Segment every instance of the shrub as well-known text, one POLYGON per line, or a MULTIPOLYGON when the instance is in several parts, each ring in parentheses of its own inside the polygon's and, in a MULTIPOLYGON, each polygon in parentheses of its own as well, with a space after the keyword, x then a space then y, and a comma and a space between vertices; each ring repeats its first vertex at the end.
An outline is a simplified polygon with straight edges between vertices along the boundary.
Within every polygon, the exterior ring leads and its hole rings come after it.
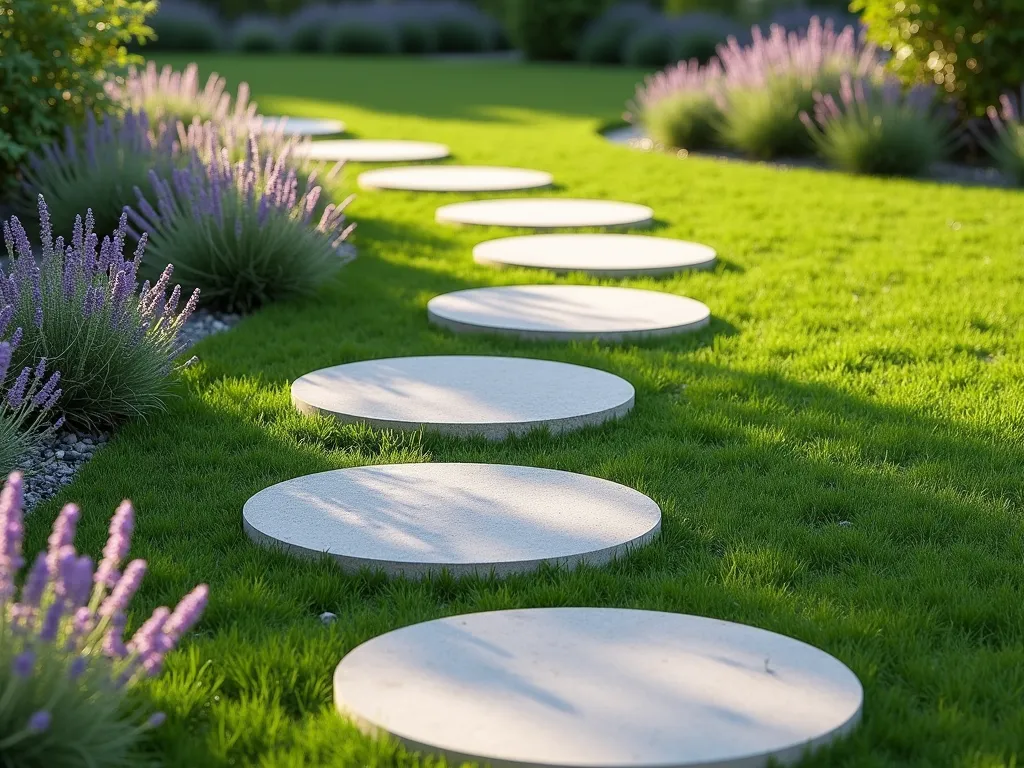
POLYGON ((183 347, 178 343, 178 332, 196 306, 199 294, 193 294, 181 314, 175 315, 181 289, 175 288, 168 299, 169 267, 152 288, 147 282, 140 291, 135 276, 145 250, 144 235, 132 259, 124 259, 125 217, 116 231, 101 242, 93 230, 92 214, 76 221, 70 245, 61 236, 54 241, 50 219, 43 197, 38 198, 42 248, 38 263, 26 233, 16 216, 3 228, 11 274, 0 277, 3 293, 0 304, 13 306, 12 325, 23 329, 23 337, 12 358, 16 370, 31 365, 43 357, 62 374, 62 410, 71 423, 87 427, 111 426, 131 417, 159 411, 170 392, 170 374, 183 347))
POLYGON ((335 22, 327 31, 324 38, 326 50, 334 53, 351 54, 370 54, 385 55, 398 53, 400 49, 398 34, 393 26, 368 19, 352 18, 344 18, 335 22))
POLYGON ((934 88, 919 87, 905 94, 898 81, 892 80, 880 85, 862 79, 854 80, 848 75, 843 75, 838 100, 830 94, 816 94, 813 118, 805 112, 802 117, 810 132, 821 155, 829 164, 848 172, 887 175, 914 176, 925 174, 934 163, 946 156, 950 147, 950 120, 937 111, 934 88))
POLYGON ((247 53, 267 53, 280 51, 283 47, 280 29, 280 22, 269 17, 259 16, 248 16, 241 19, 235 26, 232 33, 232 48, 237 51, 247 53))
POLYGON ((979 116, 1003 94, 1019 86, 1024 80, 1024 58, 1020 54, 1024 39, 1024 4, 1017 0, 932 0, 928 2, 892 2, 888 0, 854 0, 850 8, 862 12, 870 37, 891 53, 888 66, 906 83, 935 83, 957 97, 969 114, 979 116))
POLYGON ((7 14, 0 28, 0 88, 0 182, 13 177, 14 169, 27 155, 60 135, 66 125, 77 125, 87 113, 106 110, 109 106, 101 81, 111 72, 133 61, 125 46, 131 41, 145 39, 152 32, 143 22, 156 6, 151 0, 70 0, 56 4, 50 0, 20 0, 15 4, 6 4, 0 14, 7 14))
POLYGON ((493 30, 470 17, 461 16, 456 13, 442 14, 435 22, 435 29, 438 51, 445 53, 463 53, 484 52, 490 50, 494 47, 494 39, 493 30))
POLYGON ((873 76, 880 66, 874 46, 860 46, 852 26, 837 34, 831 25, 814 20, 805 36, 787 32, 775 25, 767 37, 754 27, 751 46, 742 46, 734 38, 718 49, 726 76, 727 98, 721 135, 728 146, 760 159, 805 155, 813 149, 813 143, 799 116, 814 109, 814 93, 835 93, 841 75, 873 76))
POLYGON ((108 84, 109 96, 127 109, 137 112, 144 112, 153 123, 180 120, 187 124, 198 118, 202 122, 213 120, 222 123, 230 121, 249 123, 256 116, 257 105, 249 100, 249 85, 244 82, 240 83, 234 103, 226 89, 226 80, 215 73, 211 73, 204 87, 200 90, 198 65, 191 63, 180 73, 167 64, 158 73, 155 63, 150 61, 142 72, 130 68, 127 78, 108 84))
MULTIPOLYGON (((11 364, 14 352, 19 343, 22 329, 15 329, 10 339, 0 342, 0 472, 5 474, 13 470, 29 451, 40 444, 43 437, 60 427, 63 419, 51 424, 47 422, 49 412, 55 405, 62 394, 58 387, 60 376, 59 372, 46 376, 46 360, 37 362, 35 369, 26 366, 15 376, 11 364)), ((13 306, 8 305, 0 311, 0 339, 4 336, 13 315, 13 306)))
POLYGON ((987 113, 995 132, 993 137, 981 136, 981 142, 1005 176, 1019 186, 1024 186, 1024 111, 1021 106, 1024 102, 1024 90, 1022 90, 1020 99, 1005 93, 1000 99, 999 108, 992 106, 988 108, 987 113))
MULTIPOLYGON (((64 144, 55 142, 29 157, 22 171, 25 203, 42 195, 47 201, 55 232, 70 241, 76 217, 92 205, 96 211, 95 226, 98 231, 112 231, 117 227, 121 212, 134 201, 134 186, 148 187, 149 170, 155 167, 167 169, 172 165, 172 144, 177 136, 165 126, 158 126, 159 136, 153 133, 145 113, 136 114, 130 111, 122 119, 106 116, 100 121, 89 115, 81 136, 67 127, 64 144)), ((20 212, 29 217, 35 216, 35 205, 30 209, 26 203, 20 212)))
POLYGON ((218 50, 223 47, 225 36, 223 25, 216 13, 203 4, 186 0, 160 0, 158 11, 150 23, 156 37, 147 45, 148 51, 199 52, 218 50))
POLYGON ((721 119, 720 101, 723 78, 721 67, 715 59, 707 66, 702 66, 695 60, 680 63, 663 72, 648 78, 638 91, 629 116, 632 121, 642 123, 653 140, 666 146, 696 150, 709 148, 718 144, 718 130, 721 119))
POLYGON ((623 58, 625 63, 631 66, 649 68, 663 68, 672 60, 672 38, 670 32, 663 23, 657 22, 640 27, 633 32, 626 41, 623 51, 623 58))
POLYGON ((315 4, 303 8, 291 17, 286 27, 287 48, 292 51, 300 53, 317 53, 325 50, 325 35, 326 31, 336 18, 337 12, 334 7, 323 4, 315 4))
POLYGON ((17 602, 15 581, 22 566, 23 518, 22 476, 13 472, 0 494, 0 615, 0 719, 0 765, 22 768, 65 768, 82 765, 130 768, 148 762, 140 747, 149 730, 164 721, 161 713, 141 718, 130 699, 137 682, 160 673, 165 657, 200 619, 207 601, 208 587, 199 585, 172 610, 158 607, 126 643, 124 637, 127 609, 145 574, 146 561, 133 560, 124 567, 134 523, 134 511, 127 500, 117 509, 110 526, 110 535, 95 575, 90 557, 78 555, 73 544, 80 511, 76 505, 65 505, 54 524, 47 551, 40 552, 27 572, 17 602))
POLYGON ((321 194, 313 174, 301 185, 294 169, 288 168, 288 150, 261 163, 254 136, 244 161, 233 165, 215 149, 204 158, 194 152, 187 168, 174 171, 171 178, 153 178, 156 208, 140 194, 137 209, 130 211, 133 223, 153 233, 148 263, 155 264, 170 257, 183 286, 203 289, 204 299, 212 306, 231 311, 248 311, 268 302, 314 292, 346 262, 348 253, 343 243, 352 228, 345 226, 343 206, 327 205, 317 226, 311 220, 321 194))
POLYGON ((673 33, 670 53, 672 61, 689 61, 694 58, 704 65, 716 55, 718 46, 726 43, 730 37, 741 39, 743 31, 729 18, 713 13, 694 12, 680 17, 672 22, 673 33))
POLYGON ((436 29, 431 24, 420 18, 411 18, 407 17, 399 20, 396 24, 396 29, 401 53, 414 55, 432 53, 438 50, 438 37, 436 29))
POLYGON ((607 0, 509 0, 509 25, 513 40, 523 51, 526 57, 533 60, 570 60, 575 57, 580 36, 585 27, 600 15, 608 4, 607 0))
POLYGON ((659 17, 645 3, 632 2, 613 6, 587 26, 582 35, 578 50, 578 57, 583 61, 596 64, 613 64, 622 62, 625 45, 628 38, 640 28, 648 25, 659 17))

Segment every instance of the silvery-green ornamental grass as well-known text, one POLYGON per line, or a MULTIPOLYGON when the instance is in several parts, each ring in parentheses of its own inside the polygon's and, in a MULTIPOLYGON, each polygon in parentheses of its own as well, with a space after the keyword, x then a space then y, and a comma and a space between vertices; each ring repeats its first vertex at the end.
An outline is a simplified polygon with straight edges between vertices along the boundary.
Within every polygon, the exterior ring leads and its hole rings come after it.
POLYGON ((290 162, 290 145, 262 159, 256 137, 251 135, 245 158, 234 164, 211 126, 207 128, 205 151, 194 150, 186 168, 174 170, 169 178, 153 175, 154 200, 139 194, 138 205, 129 211, 134 225, 151 233, 146 265, 152 273, 167 260, 174 265, 175 275, 185 289, 202 289, 204 304, 231 311, 249 311, 269 302, 313 293, 352 257, 345 241, 351 231, 343 213, 347 203, 328 203, 317 220, 321 194, 314 171, 303 182, 290 162))
POLYGON ((160 123, 152 126, 146 113, 129 111, 121 117, 107 115, 100 122, 90 113, 80 134, 67 127, 64 141, 52 143, 29 157, 22 170, 25 205, 21 211, 26 217, 35 217, 35 197, 40 194, 46 199, 54 231, 70 239, 76 216, 90 207, 94 211, 95 225, 98 231, 109 232, 114 230, 125 207, 134 202, 134 187, 148 188, 149 171, 153 169, 169 169, 174 161, 174 143, 177 137, 173 126, 160 123))
POLYGON ((109 538, 97 568, 88 556, 79 556, 73 543, 81 511, 74 503, 65 506, 55 521, 46 550, 39 553, 25 574, 19 594, 15 583, 23 566, 23 493, 21 473, 11 473, 0 495, 0 768, 76 768, 80 766, 127 768, 148 764, 141 747, 149 731, 164 722, 163 713, 145 714, 133 692, 142 681, 159 675, 165 658, 200 619, 207 601, 208 587, 199 585, 173 608, 158 607, 126 642, 124 638, 129 606, 146 572, 146 561, 136 560, 126 563, 135 517, 131 503, 124 501, 112 518, 109 538))
POLYGON ((61 395, 59 372, 47 373, 47 360, 39 360, 34 368, 26 366, 17 372, 12 365, 13 355, 22 335, 21 329, 16 329, 5 339, 13 314, 13 307, 9 305, 0 310, 0 340, 0 366, 0 474, 5 474, 13 470, 31 449, 37 447, 45 436, 61 426, 63 419, 52 420, 51 414, 61 395))
POLYGON ((893 78, 879 84, 843 75, 838 98, 830 94, 816 94, 813 115, 803 113, 802 118, 821 156, 832 166, 849 172, 883 175, 918 176, 926 174, 934 163, 946 156, 951 146, 950 118, 939 108, 934 90, 927 87, 920 87, 904 92, 901 84, 893 78))
POLYGON ((1024 88, 1019 97, 1005 93, 1000 99, 999 107, 989 106, 987 113, 996 134, 992 137, 982 134, 981 142, 1002 172, 1010 181, 1018 186, 1024 186, 1024 108, 1024 88))
POLYGON ((101 240, 94 230, 92 213, 76 219, 69 244, 59 235, 55 240, 46 203, 40 195, 38 202, 42 245, 37 259, 22 223, 15 216, 2 227, 9 260, 9 274, 0 268, 0 310, 11 306, 12 327, 21 327, 23 334, 12 358, 15 369, 36 365, 44 357, 52 368, 60 371, 63 394, 60 405, 64 415, 74 426, 105 427, 160 410, 171 391, 173 374, 183 347, 178 334, 199 301, 195 292, 179 314, 181 289, 170 285, 170 266, 152 286, 148 281, 140 288, 136 275, 147 245, 143 234, 132 258, 125 258, 126 217, 123 213, 117 230, 101 240))

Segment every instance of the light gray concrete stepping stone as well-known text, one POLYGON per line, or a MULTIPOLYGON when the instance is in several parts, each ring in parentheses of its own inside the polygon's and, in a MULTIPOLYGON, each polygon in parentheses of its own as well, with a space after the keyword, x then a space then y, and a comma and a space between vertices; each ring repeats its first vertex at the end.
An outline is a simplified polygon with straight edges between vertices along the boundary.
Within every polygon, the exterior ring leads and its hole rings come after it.
POLYGON ((579 563, 601 565, 652 539, 660 528, 661 513, 657 503, 637 491, 599 478, 548 469, 488 464, 405 464, 337 470, 301 477, 267 488, 249 499, 243 510, 244 527, 252 540, 305 556, 329 555, 350 572, 366 567, 395 576, 418 577, 446 570, 456 576, 472 574, 504 576, 535 571, 543 564, 571 567, 579 563))
POLYGON ((806 751, 827 744, 852 731, 861 718, 863 688, 851 670, 831 655, 797 640, 750 626, 687 615, 607 608, 544 608, 470 614, 421 623, 390 632, 360 645, 342 660, 334 674, 335 707, 366 731, 389 734, 415 751, 445 755, 452 764, 471 761, 494 766, 582 768, 764 768, 771 758, 788 765, 799 761, 806 751))
POLYGON ((582 234, 560 233, 513 237, 487 241, 476 246, 473 253, 475 261, 482 264, 503 267, 509 266, 544 269, 562 273, 580 271, 603 277, 617 277, 666 274, 686 269, 707 269, 713 267, 716 259, 716 251, 707 246, 680 240, 627 234, 582 234))
POLYGON ((432 192, 483 192, 514 191, 547 187, 554 181, 550 173, 517 168, 446 165, 429 165, 389 168, 363 172, 358 179, 360 186, 366 189, 378 189, 432 192))
POLYGON ((646 206, 634 204, 599 200, 579 200, 559 198, 533 198, 529 199, 483 200, 459 203, 440 207, 435 214, 438 222, 470 225, 511 227, 543 230, 548 229, 635 227, 649 226, 653 221, 653 210, 646 206))
POLYGON ((520 358, 476 356, 426 356, 364 361, 331 367, 305 375, 292 384, 292 402, 302 413, 331 415, 345 423, 362 422, 378 427, 403 430, 425 429, 446 434, 502 439, 543 427, 557 434, 622 417, 633 408, 635 388, 622 378, 600 370, 558 362, 520 358))
POLYGON ((343 133, 346 127, 343 122, 331 119, 309 118, 282 116, 259 116, 254 120, 261 123, 269 130, 274 130, 280 125, 283 134, 287 136, 314 136, 331 135, 343 133))
POLYGON ((617 341, 654 336, 671 335, 700 329, 710 323, 710 309, 694 299, 661 292, 615 287, 564 285, 529 285, 471 289, 441 295, 428 302, 428 318, 433 323, 457 332, 493 333, 540 340, 600 340, 617 341))
POLYGON ((410 162, 442 159, 448 157, 450 153, 448 146, 436 143, 398 140, 373 140, 349 139, 320 141, 298 147, 295 152, 300 156, 315 160, 332 161, 346 161, 370 163, 385 162, 410 162))

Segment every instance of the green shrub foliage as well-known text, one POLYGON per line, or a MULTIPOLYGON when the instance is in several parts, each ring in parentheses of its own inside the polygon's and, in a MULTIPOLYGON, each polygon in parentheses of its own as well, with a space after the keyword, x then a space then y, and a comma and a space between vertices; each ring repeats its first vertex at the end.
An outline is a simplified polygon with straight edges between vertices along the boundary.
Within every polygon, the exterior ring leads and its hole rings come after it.
POLYGON ((523 51, 527 58, 534 60, 569 60, 574 58, 583 32, 587 25, 599 16, 608 4, 605 0, 509 0, 508 21, 513 40, 523 51))
POLYGON ((133 60, 125 45, 149 38, 152 32, 144 21, 156 8, 155 0, 17 0, 0 4, 0 177, 10 180, 16 167, 28 154, 61 135, 66 125, 77 125, 88 112, 104 111, 110 106, 104 91, 103 80, 113 72, 128 65, 133 60))
POLYGON ((376 55, 396 54, 400 52, 400 40, 395 28, 359 19, 348 19, 336 22, 327 32, 324 39, 326 48, 329 52, 345 54, 376 55))
POLYGON ((936 83, 950 94, 954 94, 970 115, 982 115, 989 106, 996 104, 1001 95, 1019 87, 1024 80, 1024 3, 1020 0, 936 0, 912 2, 894 2, 890 0, 854 0, 850 8, 861 11, 872 38, 892 54, 888 66, 906 83, 936 83))

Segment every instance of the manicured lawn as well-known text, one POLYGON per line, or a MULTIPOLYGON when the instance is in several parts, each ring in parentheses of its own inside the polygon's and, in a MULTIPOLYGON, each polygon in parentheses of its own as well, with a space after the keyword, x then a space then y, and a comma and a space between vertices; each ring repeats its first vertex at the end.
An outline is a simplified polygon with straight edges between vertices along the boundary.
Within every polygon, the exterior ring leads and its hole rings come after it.
MULTIPOLYGON (((360 257, 311 301, 269 308, 197 348, 201 359, 166 415, 123 429, 63 494, 86 509, 80 542, 97 555, 115 503, 130 496, 140 512, 133 553, 151 562, 137 615, 176 598, 199 580, 211 584, 212 603, 198 633, 150 692, 171 717, 154 741, 169 766, 358 766, 420 763, 395 748, 363 737, 333 713, 331 678, 335 665, 352 646, 395 627, 456 613, 515 607, 594 605, 688 612, 759 625, 818 645, 851 666, 866 686, 865 719, 855 736, 810 765, 1009 767, 1024 757, 1024 202, 1022 193, 867 178, 639 153, 606 143, 594 130, 620 113, 639 73, 620 70, 383 60, 204 57, 200 66, 250 83, 263 111, 343 118, 357 136, 449 142, 460 162, 527 166, 554 172, 561 196, 615 198, 654 206, 660 235, 699 240, 718 248, 722 263, 712 272, 626 283, 695 297, 711 306, 716 320, 700 334, 633 345, 543 344, 455 336, 428 326, 424 304, 436 294, 466 287, 557 280, 552 274, 494 270, 472 263, 471 246, 502 231, 446 228, 432 221, 436 206, 467 196, 361 192, 353 207, 360 257), (665 528, 656 544, 611 567, 492 581, 437 579, 424 583, 344 576, 331 564, 302 562, 255 547, 241 530, 241 506, 255 491, 281 480, 331 468, 404 461, 474 461, 530 464, 592 474, 633 486, 662 504, 665 528), (314 368, 367 358, 450 353, 507 354, 569 361, 615 372, 636 385, 638 407, 624 422, 557 438, 539 434, 501 444, 397 435, 297 416, 290 406, 289 383, 314 368), (327 628, 317 618, 325 610, 340 618, 327 628)), ((54 501, 33 517, 31 546, 40 547, 59 505, 54 501)), ((354 166, 342 186, 355 188, 354 166)))

